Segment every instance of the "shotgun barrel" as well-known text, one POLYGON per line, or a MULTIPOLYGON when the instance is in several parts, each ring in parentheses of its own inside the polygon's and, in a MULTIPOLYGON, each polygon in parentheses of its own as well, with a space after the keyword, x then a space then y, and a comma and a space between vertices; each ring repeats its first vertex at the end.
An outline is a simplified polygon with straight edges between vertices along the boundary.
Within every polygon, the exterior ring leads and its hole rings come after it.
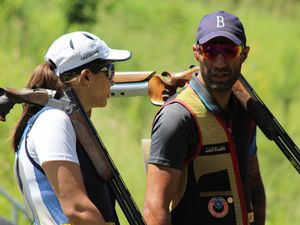
POLYGON ((115 97, 123 97, 142 96, 147 96, 148 94, 148 81, 142 81, 140 82, 134 82, 120 83, 116 83, 111 87, 110 92, 110 96, 115 97))
POLYGON ((300 153, 299 149, 271 112, 258 95, 255 91, 247 81, 243 75, 238 79, 246 89, 251 95, 252 99, 248 101, 247 106, 248 111, 254 119, 258 126, 268 139, 273 140, 286 157, 297 171, 300 174, 300 153))

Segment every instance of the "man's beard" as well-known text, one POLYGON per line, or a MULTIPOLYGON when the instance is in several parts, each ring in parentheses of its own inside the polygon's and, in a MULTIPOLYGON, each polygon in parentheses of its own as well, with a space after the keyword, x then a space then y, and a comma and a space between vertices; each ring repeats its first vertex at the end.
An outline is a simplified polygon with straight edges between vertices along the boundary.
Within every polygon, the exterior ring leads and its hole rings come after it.
POLYGON ((222 92, 223 91, 227 91, 231 90, 231 89, 234 84, 238 79, 240 75, 240 74, 239 70, 234 72, 232 71, 226 70, 218 72, 219 71, 210 70, 208 71, 203 71, 202 76, 205 83, 208 88, 214 91, 218 91, 222 92), (229 80, 225 81, 218 81, 214 79, 214 75, 216 75, 217 74, 223 74, 227 76, 229 80))
POLYGON ((205 76, 204 74, 203 78, 206 84, 211 90, 220 91, 227 91, 231 89, 234 84, 237 80, 239 76, 240 75, 233 75, 225 82, 221 82, 215 81, 211 78, 213 77, 205 76))

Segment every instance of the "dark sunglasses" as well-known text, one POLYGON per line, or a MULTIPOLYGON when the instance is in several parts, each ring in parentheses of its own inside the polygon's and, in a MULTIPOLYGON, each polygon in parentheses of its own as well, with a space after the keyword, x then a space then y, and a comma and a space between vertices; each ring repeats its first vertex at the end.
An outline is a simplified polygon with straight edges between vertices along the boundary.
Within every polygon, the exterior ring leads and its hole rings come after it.
POLYGON ((234 44, 220 44, 208 43, 210 44, 206 44, 200 45, 200 49, 199 50, 200 55, 207 59, 213 60, 214 59, 220 54, 221 54, 227 59, 233 59, 237 57, 241 54, 243 48, 242 47, 242 46, 234 44))
POLYGON ((100 68, 97 68, 97 72, 102 72, 106 74, 107 78, 111 81, 113 80, 115 73, 115 65, 113 64, 109 64, 105 66, 100 68))

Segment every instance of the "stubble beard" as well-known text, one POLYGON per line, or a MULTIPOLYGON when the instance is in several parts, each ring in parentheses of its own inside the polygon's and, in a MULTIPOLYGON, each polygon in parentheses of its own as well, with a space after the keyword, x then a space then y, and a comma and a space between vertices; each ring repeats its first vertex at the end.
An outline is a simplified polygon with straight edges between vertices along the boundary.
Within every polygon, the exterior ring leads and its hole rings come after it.
POLYGON ((221 91, 219 92, 227 91, 231 90, 231 89, 234 84, 238 79, 239 78, 239 74, 232 74, 226 82, 222 82, 214 81, 211 77, 207 75, 203 75, 203 79, 208 88, 209 88, 214 91, 221 91))
POLYGON ((219 71, 219 72, 212 70, 205 70, 202 66, 201 71, 202 77, 204 81, 206 86, 213 91, 223 92, 228 91, 230 91, 235 82, 239 79, 240 75, 240 68, 235 71, 229 70, 231 69, 226 69, 223 71, 219 71), (228 80, 226 81, 217 81, 213 79, 213 75, 218 73, 221 74, 223 73, 228 75, 228 80))

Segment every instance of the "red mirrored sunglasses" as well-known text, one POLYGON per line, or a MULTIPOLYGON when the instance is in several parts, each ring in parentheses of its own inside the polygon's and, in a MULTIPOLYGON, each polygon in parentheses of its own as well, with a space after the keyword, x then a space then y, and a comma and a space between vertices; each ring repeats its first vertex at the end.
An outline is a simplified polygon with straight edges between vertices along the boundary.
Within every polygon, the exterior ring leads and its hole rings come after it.
POLYGON ((237 57, 241 54, 243 48, 241 45, 231 44, 219 44, 210 43, 206 44, 200 45, 199 51, 200 55, 207 59, 213 60, 214 59, 220 54, 221 54, 227 59, 233 59, 237 57))

